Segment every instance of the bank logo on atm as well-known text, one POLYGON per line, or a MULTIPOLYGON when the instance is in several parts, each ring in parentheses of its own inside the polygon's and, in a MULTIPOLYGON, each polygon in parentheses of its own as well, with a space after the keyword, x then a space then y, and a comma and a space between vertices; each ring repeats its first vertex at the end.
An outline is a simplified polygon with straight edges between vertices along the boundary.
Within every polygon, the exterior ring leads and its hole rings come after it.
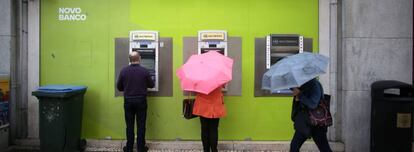
POLYGON ((134 40, 156 40, 156 35, 153 33, 133 33, 132 38, 134 40))
POLYGON ((225 40, 225 34, 221 32, 211 32, 207 33, 201 33, 201 40, 225 40))

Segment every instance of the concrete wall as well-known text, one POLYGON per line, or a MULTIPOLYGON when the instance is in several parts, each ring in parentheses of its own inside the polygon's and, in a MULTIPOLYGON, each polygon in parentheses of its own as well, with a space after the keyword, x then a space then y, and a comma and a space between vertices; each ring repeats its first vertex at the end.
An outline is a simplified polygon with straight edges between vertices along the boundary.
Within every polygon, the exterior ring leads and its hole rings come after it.
POLYGON ((10 73, 10 60, 11 40, 13 39, 14 35, 12 35, 11 28, 11 1, 9 0, 0 0, 0 51, 0 77, 4 75, 9 75, 10 73))
POLYGON ((371 108, 370 85, 377 80, 391 79, 411 83, 412 77, 412 41, 412 12, 413 0, 347 0, 342 2, 343 27, 342 48, 342 68, 343 76, 342 80, 343 102, 342 108, 343 112, 342 129, 346 152, 352 152, 369 151, 370 141, 370 112, 371 108))
POLYGON ((28 93, 27 91, 28 99, 28 138, 39 138, 39 114, 38 109, 39 103, 36 97, 32 96, 31 93, 37 89, 39 85, 39 59, 40 61, 39 54, 40 37, 39 35, 40 31, 39 30, 39 14, 40 0, 32 0, 28 2, 28 14, 31 14, 28 18, 28 64, 28 93))
POLYGON ((320 0, 319 3, 319 53, 324 55, 330 57, 330 62, 329 67, 327 73, 322 75, 319 77, 324 89, 324 93, 331 95, 331 115, 332 113, 334 124, 328 129, 328 139, 331 141, 340 141, 341 137, 341 122, 342 118, 341 107, 342 100, 341 100, 341 92, 337 90, 341 83, 342 82, 338 82, 338 77, 341 77, 341 73, 340 66, 337 64, 340 63, 337 59, 340 54, 340 49, 338 49, 340 32, 337 31, 341 26, 341 19, 337 16, 341 14, 340 11, 341 1, 335 0, 320 0))

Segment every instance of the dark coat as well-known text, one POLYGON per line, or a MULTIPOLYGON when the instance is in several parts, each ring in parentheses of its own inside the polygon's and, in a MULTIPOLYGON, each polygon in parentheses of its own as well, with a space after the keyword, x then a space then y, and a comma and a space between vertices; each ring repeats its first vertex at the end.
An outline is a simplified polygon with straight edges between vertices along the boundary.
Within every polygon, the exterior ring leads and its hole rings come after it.
POLYGON ((299 97, 299 102, 298 100, 297 102, 295 98, 293 98, 291 119, 294 123, 294 126, 295 130, 300 132, 308 137, 310 137, 311 131, 311 127, 309 123, 309 118, 307 110, 316 108, 318 105, 322 96, 323 90, 323 89, 320 83, 317 79, 312 79, 304 84, 299 88, 300 92, 299 97))

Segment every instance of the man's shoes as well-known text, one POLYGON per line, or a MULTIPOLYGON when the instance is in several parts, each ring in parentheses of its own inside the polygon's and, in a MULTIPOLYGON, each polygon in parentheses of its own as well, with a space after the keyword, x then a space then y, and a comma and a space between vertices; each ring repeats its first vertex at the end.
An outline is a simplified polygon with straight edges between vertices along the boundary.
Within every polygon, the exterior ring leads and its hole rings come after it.
MULTIPOLYGON (((125 145, 123 148, 123 152, 131 152, 133 151, 131 150, 128 151, 127 147, 125 145)), ((145 145, 144 150, 143 152, 146 152, 150 149, 146 146, 145 145)))

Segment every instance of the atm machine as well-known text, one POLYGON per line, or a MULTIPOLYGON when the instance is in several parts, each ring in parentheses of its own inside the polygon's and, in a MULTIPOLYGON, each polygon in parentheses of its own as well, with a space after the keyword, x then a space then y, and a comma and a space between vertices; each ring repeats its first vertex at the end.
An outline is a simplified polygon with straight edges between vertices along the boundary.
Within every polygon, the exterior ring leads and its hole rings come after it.
MULTIPOLYGON (((206 53, 207 52, 212 51, 216 51, 224 55, 225 56, 227 56, 227 32, 223 30, 203 30, 198 32, 198 54, 206 53)), ((227 91, 227 85, 221 90, 223 91, 227 91)))
POLYGON ((130 31, 130 35, 129 52, 136 51, 140 52, 141 59, 141 63, 140 61, 141 66, 142 66, 149 70, 151 77, 155 84, 154 88, 149 88, 148 91, 158 91, 159 87, 159 74, 158 70, 159 70, 158 66, 159 60, 158 62, 159 50, 159 36, 158 31, 137 30, 139 31, 130 31))
MULTIPOLYGON (((274 64, 283 58, 287 56, 292 55, 303 52, 303 36, 296 34, 271 34, 267 36, 266 37, 266 69, 270 69, 270 66, 274 64)), ((273 93, 290 94, 292 93, 292 91, 288 89, 282 89, 284 90, 279 90, 273 93)))
POLYGON ((284 57, 291 55, 304 52, 303 51, 303 45, 304 39, 303 41, 303 36, 295 34, 271 34, 267 36, 266 37, 266 69, 269 69, 271 65, 275 64, 278 61, 284 57))
POLYGON ((207 53, 205 52, 212 51, 216 51, 224 55, 225 56, 227 56, 227 32, 223 30, 203 30, 198 32, 198 54, 207 53))

